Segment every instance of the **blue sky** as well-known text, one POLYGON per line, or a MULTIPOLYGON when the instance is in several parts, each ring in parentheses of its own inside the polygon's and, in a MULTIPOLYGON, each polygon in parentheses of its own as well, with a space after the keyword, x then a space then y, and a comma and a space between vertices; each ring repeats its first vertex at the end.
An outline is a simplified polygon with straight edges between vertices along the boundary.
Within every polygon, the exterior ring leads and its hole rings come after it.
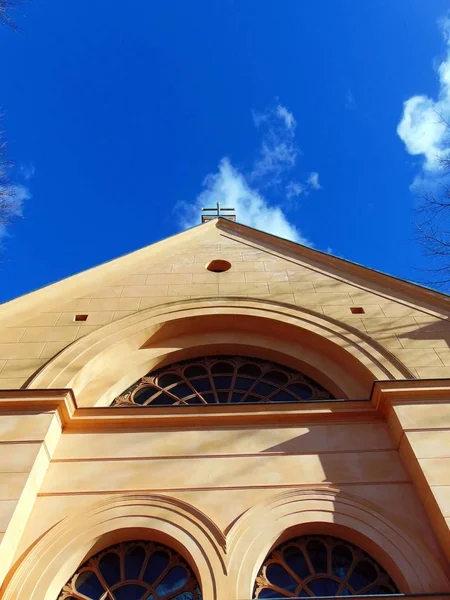
POLYGON ((414 180, 432 175, 433 157, 443 141, 433 116, 435 109, 450 112, 450 63, 445 19, 448 2, 443 0, 281 0, 136 0, 127 4, 107 0, 34 0, 16 11, 19 33, 0 28, 0 95, 9 154, 16 164, 14 175, 24 214, 2 234, 2 262, 0 266, 0 303, 175 233, 199 220, 197 205, 219 199, 237 206, 240 221, 302 241, 345 258, 408 280, 420 280, 426 262, 413 238, 414 200, 409 188, 414 180))

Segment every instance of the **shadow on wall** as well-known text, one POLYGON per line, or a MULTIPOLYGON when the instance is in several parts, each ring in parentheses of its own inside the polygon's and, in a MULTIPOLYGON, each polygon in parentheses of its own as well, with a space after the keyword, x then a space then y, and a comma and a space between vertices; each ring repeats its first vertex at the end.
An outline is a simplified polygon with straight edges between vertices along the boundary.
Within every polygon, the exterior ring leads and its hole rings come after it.
MULTIPOLYGON (((438 321, 432 317, 426 316, 422 317, 414 317, 415 321, 420 325, 420 321, 423 320, 425 325, 413 331, 406 331, 403 333, 397 333, 398 337, 405 348, 411 348, 432 347, 437 349, 450 347, 450 320, 448 319, 438 321)), ((402 326, 400 322, 397 329, 409 329, 406 325, 402 326)))
MULTIPOLYGON (((424 545, 424 552, 434 556, 439 564, 441 553, 430 530, 427 518, 387 430, 385 423, 367 423, 339 424, 335 423, 328 425, 312 425, 289 429, 293 435, 282 442, 268 445, 259 452, 265 456, 263 478, 260 493, 261 503, 267 495, 267 487, 278 485, 285 488, 284 493, 301 493, 319 487, 325 491, 332 488, 344 497, 348 494, 365 510, 376 512, 390 520, 402 537, 409 537, 424 545)), ((325 522, 312 514, 309 522, 303 522, 299 513, 299 527, 290 533, 283 533, 275 545, 299 535, 319 534, 336 536, 355 544, 367 552, 384 567, 394 580, 402 593, 410 592, 397 567, 386 553, 387 549, 369 537, 364 541, 362 531, 347 529, 340 525, 340 509, 332 501, 326 509, 325 522)), ((266 440, 278 436, 279 429, 265 429, 266 440)), ((255 470, 249 469, 247 475, 250 480, 261 472, 259 467, 255 470)), ((232 532, 243 514, 227 527, 227 534, 232 532)), ((217 485, 221 485, 219 472, 215 477, 217 485)), ((253 440, 249 439, 249 446, 253 446, 253 440)), ((385 526, 380 522, 380 532, 385 526)))

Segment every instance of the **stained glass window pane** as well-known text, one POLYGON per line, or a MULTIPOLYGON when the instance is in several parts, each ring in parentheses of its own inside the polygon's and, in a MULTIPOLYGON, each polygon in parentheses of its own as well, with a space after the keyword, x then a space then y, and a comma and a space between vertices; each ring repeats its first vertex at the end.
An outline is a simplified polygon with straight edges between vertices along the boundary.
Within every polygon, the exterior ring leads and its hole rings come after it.
POLYGON ((171 405, 175 402, 174 401, 173 397, 169 396, 168 394, 162 393, 154 399, 151 404, 155 406, 162 405, 171 405))
POLYGON ((198 391, 200 392, 204 392, 208 391, 211 387, 211 384, 209 378, 198 378, 200 379, 195 379, 191 381, 192 386, 198 391))
POLYGON ((177 382, 180 380, 180 377, 174 373, 170 373, 166 374, 163 373, 158 377, 157 382, 158 386, 162 388, 164 388, 177 382))
POLYGON ((136 404, 144 405, 147 400, 148 400, 158 392, 158 390, 152 387, 148 387, 137 391, 134 396, 134 400, 136 404))
POLYGON ((300 551, 298 547, 294 546, 288 546, 283 552, 283 556, 284 560, 288 566, 300 579, 304 579, 306 577, 310 575, 310 570, 305 558, 304 554, 300 551))
POLYGON ((150 556, 144 575, 143 579, 150 584, 152 584, 157 581, 167 568, 170 563, 170 557, 168 553, 160 550, 157 550, 150 556))
POLYGON ((214 394, 213 393, 209 393, 207 394, 202 394, 202 398, 204 399, 205 403, 210 404, 215 404, 216 402, 216 398, 214 394))
POLYGON ((225 362, 219 362, 221 363, 216 363, 212 366, 211 371, 214 374, 218 374, 233 373, 234 369, 233 365, 231 363, 225 362))
POLYGON ((281 390, 271 397, 271 401, 274 402, 291 402, 295 401, 295 398, 287 392, 283 390, 281 390))
POLYGON ((279 385, 285 385, 288 381, 288 376, 284 373, 280 371, 270 371, 264 375, 264 379, 275 383, 279 385))
POLYGON ((192 365, 194 366, 189 366, 185 369, 184 374, 186 378, 190 379, 194 377, 202 376, 206 376, 207 375, 207 371, 205 367, 198 365, 192 365))
POLYGON ((307 543, 307 552, 313 567, 316 573, 327 573, 327 549, 325 545, 318 540, 314 539, 307 543))
POLYGON ((181 399, 187 396, 189 396, 193 394, 193 392, 191 388, 186 384, 182 384, 169 388, 170 393, 181 399))
POLYGON ((339 586, 339 582, 326 578, 319 578, 321 579, 316 579, 310 582, 308 586, 315 596, 336 596, 339 586))
POLYGON ((359 593, 363 595, 396 594, 398 590, 395 584, 381 566, 360 549, 341 539, 329 536, 305 536, 288 541, 275 548, 267 557, 260 569, 255 581, 254 598, 263 598, 321 596, 354 595, 359 593))
POLYGON ((219 403, 226 403, 228 398, 228 392, 217 392, 219 403))
POLYGON ((140 546, 132 546, 127 552, 125 559, 125 577, 128 579, 138 579, 141 570, 144 562, 145 556, 145 550, 140 546))
POLYGON ((98 600, 104 592, 105 590, 103 586, 100 582, 97 576, 94 572, 90 571, 85 571, 78 576, 76 583, 76 590, 85 595, 92 600, 98 600))
POLYGON ((351 551, 347 546, 338 545, 333 548, 332 555, 332 569, 334 574, 339 577, 344 578, 353 562, 353 555, 351 551))
POLYGON ((104 555, 100 562, 99 568, 101 573, 107 584, 113 585, 119 582, 121 577, 120 568, 120 558, 118 554, 110 552, 104 555))
POLYGON ((187 582, 189 577, 185 569, 179 566, 176 566, 169 571, 162 580, 160 584, 156 588, 157 593, 160 598, 164 598, 169 595, 173 592, 178 590, 184 586, 187 582))
POLYGON ((222 376, 215 376, 214 379, 214 383, 216 387, 216 389, 223 390, 230 390, 232 382, 232 377, 222 376))
POLYGON ((263 396, 268 396, 273 393, 277 391, 277 388, 273 386, 263 382, 260 382, 253 388, 252 393, 257 394, 263 396))
POLYGON ((376 579, 377 575, 377 571, 374 566, 370 563, 366 561, 358 561, 358 568, 354 570, 349 579, 349 585, 357 591, 365 587, 371 583, 376 579))
POLYGON ((242 377, 237 377, 235 383, 235 389, 245 391, 251 388, 254 384, 254 380, 242 377))
POLYGON ((309 386, 300 384, 295 384, 288 386, 288 390, 294 395, 304 400, 307 400, 313 397, 313 392, 311 388, 309 386))
POLYGON ((270 582, 276 586, 287 590, 293 592, 297 589, 298 584, 282 565, 274 563, 268 566, 266 572, 267 577, 270 582))
POLYGON ((256 365, 252 363, 248 363, 250 364, 244 364, 239 368, 239 372, 240 374, 249 376, 253 378, 257 378, 261 376, 261 369, 256 365))
POLYGON ((148 590, 140 585, 134 584, 128 584, 114 591, 114 595, 117 600, 141 600, 145 597, 148 590))
POLYGON ((90 558, 74 575, 61 590, 58 600, 79 599, 81 593, 83 598, 90 600, 156 600, 202 600, 202 595, 195 575, 179 554, 167 547, 147 541, 123 543, 105 550, 90 558))

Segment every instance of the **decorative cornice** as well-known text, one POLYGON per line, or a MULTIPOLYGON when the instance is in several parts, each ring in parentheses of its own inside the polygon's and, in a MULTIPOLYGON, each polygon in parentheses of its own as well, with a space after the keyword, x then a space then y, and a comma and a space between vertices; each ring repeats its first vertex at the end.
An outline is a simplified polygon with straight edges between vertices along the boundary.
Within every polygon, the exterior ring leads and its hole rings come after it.
POLYGON ((323 422, 325 418, 327 422, 373 422, 379 419, 372 405, 367 401, 341 401, 240 405, 177 406, 159 407, 96 407, 78 408, 72 390, 24 390, 0 390, 0 411, 20 413, 54 410, 58 412, 64 429, 74 431, 127 429, 133 431, 152 429, 180 427, 219 427, 226 426, 249 427, 257 425, 278 425, 282 426, 323 422))
POLYGON ((407 404, 414 403, 418 404, 442 402, 450 402, 450 378, 445 379, 400 380, 378 381, 374 382, 371 395, 371 401, 377 411, 381 415, 386 415, 394 404, 407 404))
POLYGON ((20 413, 56 411, 65 430, 75 431, 100 430, 108 431, 117 429, 133 431, 180 427, 219 427, 286 426, 322 423, 371 423, 385 419, 391 407, 396 404, 450 402, 450 379, 431 379, 427 380, 392 380, 375 382, 370 399, 355 401, 342 400, 271 404, 227 405, 148 407, 92 407, 78 408, 72 389, 44 389, 0 390, 0 411, 4 413, 20 413))
POLYGON ((75 397, 71 389, 36 389, 0 390, 0 410, 3 414, 12 413, 22 413, 42 411, 42 412, 55 411, 58 413, 63 424, 69 423, 72 419, 77 409, 75 397))

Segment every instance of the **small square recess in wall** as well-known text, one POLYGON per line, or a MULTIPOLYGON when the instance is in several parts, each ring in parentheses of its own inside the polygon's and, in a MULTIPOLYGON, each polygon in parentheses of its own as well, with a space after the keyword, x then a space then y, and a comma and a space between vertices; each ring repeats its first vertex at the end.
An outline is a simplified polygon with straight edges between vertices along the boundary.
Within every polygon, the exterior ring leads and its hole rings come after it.
POLYGON ((351 313, 354 314, 364 314, 365 312, 363 308, 361 307, 350 307, 351 313))
POLYGON ((88 315, 86 314, 79 314, 74 316, 74 321, 77 322, 83 321, 87 321, 88 317, 88 315))

